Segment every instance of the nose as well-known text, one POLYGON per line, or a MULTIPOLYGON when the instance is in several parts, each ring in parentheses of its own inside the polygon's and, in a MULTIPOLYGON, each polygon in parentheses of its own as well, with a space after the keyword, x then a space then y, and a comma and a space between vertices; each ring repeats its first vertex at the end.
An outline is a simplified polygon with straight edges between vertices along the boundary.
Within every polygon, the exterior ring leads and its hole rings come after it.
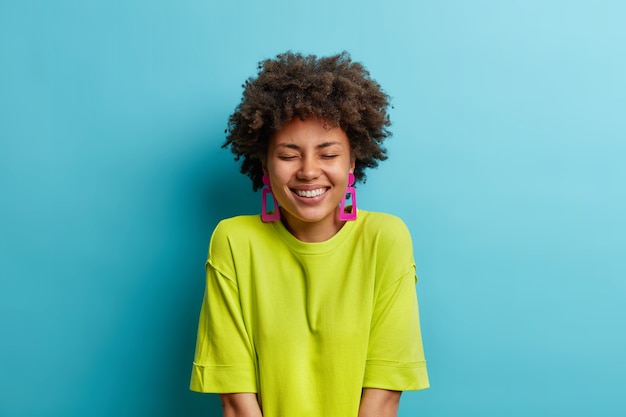
POLYGON ((298 171, 297 175, 298 179, 307 181, 308 180, 312 180, 318 178, 320 175, 321 170, 320 169, 319 162, 316 157, 312 156, 307 156, 301 159, 301 165, 298 171))

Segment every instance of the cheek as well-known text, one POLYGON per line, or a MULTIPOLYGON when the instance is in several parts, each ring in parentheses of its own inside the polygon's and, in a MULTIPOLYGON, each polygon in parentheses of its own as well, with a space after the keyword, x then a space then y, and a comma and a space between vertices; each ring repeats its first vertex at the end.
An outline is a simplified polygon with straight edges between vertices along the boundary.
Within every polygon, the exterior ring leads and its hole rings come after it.
POLYGON ((283 167, 279 164, 274 164, 268 167, 268 172, 270 176, 270 181, 273 188, 280 187, 284 186, 287 181, 289 180, 290 176, 289 172, 283 167))
POLYGON ((337 175, 345 179, 346 182, 348 179, 348 174, 354 171, 355 163, 352 161, 347 161, 346 163, 341 165, 341 167, 337 169, 337 175))

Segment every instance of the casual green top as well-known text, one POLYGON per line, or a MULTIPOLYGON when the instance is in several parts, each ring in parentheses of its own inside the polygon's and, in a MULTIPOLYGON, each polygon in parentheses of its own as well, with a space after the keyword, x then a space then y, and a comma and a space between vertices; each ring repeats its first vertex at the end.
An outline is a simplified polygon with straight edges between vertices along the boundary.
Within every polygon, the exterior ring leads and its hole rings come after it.
POLYGON ((196 350, 190 389, 201 392, 228 393, 243 392, 256 393, 265 417, 357 417, 363 387, 401 391, 423 389, 429 386, 422 345, 415 288, 416 278, 411 239, 405 224, 396 216, 359 210, 358 219, 346 223, 336 235, 324 242, 306 243, 298 240, 286 230, 282 222, 262 223, 260 216, 241 216, 221 221, 212 236, 206 268, 206 289, 200 317, 196 350))

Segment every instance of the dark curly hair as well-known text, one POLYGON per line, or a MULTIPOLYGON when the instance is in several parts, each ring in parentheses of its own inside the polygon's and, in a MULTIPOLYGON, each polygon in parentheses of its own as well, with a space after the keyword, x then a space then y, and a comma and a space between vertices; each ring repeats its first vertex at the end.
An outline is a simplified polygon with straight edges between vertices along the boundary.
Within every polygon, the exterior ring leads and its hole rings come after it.
POLYGON ((363 65, 353 61, 347 52, 327 57, 306 56, 298 53, 288 52, 258 63, 258 77, 251 77, 245 82, 242 100, 229 119, 226 140, 222 147, 229 148, 235 155, 235 160, 241 160, 241 171, 252 179, 254 191, 262 187, 262 167, 266 154, 269 140, 273 134, 294 118, 318 117, 324 120, 329 126, 342 128, 348 137, 355 166, 354 174, 357 181, 365 181, 364 169, 378 167, 378 162, 387 159, 386 150, 381 143, 392 134, 388 129, 390 122, 388 113, 389 97, 373 79, 363 65))

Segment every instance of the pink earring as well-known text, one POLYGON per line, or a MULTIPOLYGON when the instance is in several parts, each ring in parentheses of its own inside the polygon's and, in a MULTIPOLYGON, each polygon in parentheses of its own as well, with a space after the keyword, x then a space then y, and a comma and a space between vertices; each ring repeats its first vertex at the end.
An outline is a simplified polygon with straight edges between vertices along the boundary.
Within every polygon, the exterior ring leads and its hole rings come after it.
POLYGON ((348 186, 344 195, 341 201, 339 209, 339 220, 345 221, 356 220, 357 216, 356 191, 352 185, 354 184, 355 180, 353 173, 349 173, 348 178, 348 186), (346 207, 346 197, 349 193, 352 204, 351 206, 346 207))
POLYGON ((280 215, 279 206, 277 201, 271 190, 269 176, 268 174, 263 174, 262 181, 265 186, 262 190, 262 211, 261 216, 263 222, 270 222, 280 220, 280 215), (273 202, 273 212, 269 211, 268 212, 267 201, 270 196, 273 202))

